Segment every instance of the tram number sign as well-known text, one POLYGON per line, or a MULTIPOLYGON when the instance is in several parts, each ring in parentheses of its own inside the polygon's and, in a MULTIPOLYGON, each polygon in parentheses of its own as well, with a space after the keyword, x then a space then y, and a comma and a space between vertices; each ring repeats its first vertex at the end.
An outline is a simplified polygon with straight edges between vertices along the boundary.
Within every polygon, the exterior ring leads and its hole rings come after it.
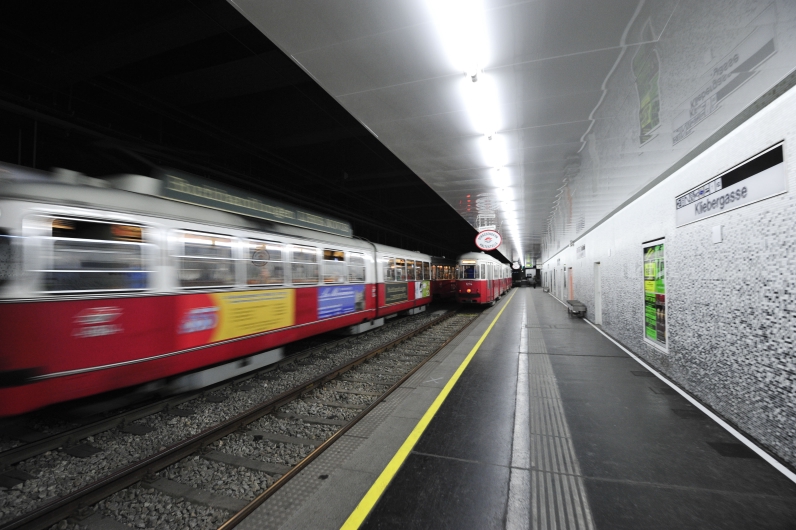
POLYGON ((497 231, 491 230, 485 230, 480 232, 479 232, 475 239, 476 246, 481 250, 487 251, 496 249, 502 244, 502 237, 497 231))

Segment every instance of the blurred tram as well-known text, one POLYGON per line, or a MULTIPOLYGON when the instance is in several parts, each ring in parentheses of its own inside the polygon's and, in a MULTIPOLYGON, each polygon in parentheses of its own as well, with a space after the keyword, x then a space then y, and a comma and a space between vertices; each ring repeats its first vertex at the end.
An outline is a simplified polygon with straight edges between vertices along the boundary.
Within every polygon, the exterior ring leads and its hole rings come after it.
POLYGON ((511 288, 511 268, 488 254, 472 252, 460 256, 457 262, 458 276, 456 290, 456 298, 459 303, 480 304, 493 304, 506 292, 511 288))
POLYGON ((445 301, 454 299, 456 294, 456 261, 442 257, 431 257, 431 292, 432 298, 436 301, 445 301))
POLYGON ((282 345, 333 329, 355 334, 383 324, 385 317, 421 312, 431 300, 431 256, 336 235, 276 223, 111 187, 104 181, 88 185, 60 184, 51 179, 21 180, 0 169, 0 416, 14 415, 56 403, 141 384, 178 391, 201 387, 277 361, 284 356, 282 345))

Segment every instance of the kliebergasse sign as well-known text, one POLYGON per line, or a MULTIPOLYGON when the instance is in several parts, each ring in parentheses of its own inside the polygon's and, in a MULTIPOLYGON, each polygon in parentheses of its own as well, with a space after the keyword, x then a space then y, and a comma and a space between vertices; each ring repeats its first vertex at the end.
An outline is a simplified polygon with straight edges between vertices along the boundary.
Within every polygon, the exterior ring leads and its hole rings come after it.
POLYGON ((720 214, 787 191, 787 175, 783 155, 783 144, 778 144, 720 175, 681 195, 676 198, 676 223, 678 227, 701 219, 720 214))
POLYGON ((491 230, 485 230, 480 232, 479 232, 475 239, 476 246, 480 249, 485 251, 497 249, 502 243, 502 237, 497 231, 491 230))

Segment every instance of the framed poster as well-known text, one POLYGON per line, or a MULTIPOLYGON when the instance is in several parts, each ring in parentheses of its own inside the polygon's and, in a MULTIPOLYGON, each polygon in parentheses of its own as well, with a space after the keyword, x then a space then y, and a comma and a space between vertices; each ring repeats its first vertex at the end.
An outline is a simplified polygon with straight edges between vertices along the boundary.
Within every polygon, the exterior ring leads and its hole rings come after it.
POLYGON ((668 351, 666 309, 665 265, 664 250, 665 244, 663 239, 643 244, 644 298, 644 341, 664 351, 668 351))

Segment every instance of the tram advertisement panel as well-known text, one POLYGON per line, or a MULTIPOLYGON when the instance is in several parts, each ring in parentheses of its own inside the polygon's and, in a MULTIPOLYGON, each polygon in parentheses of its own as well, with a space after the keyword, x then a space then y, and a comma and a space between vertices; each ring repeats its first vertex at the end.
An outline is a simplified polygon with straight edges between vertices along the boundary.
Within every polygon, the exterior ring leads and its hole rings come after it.
POLYGON ((430 289, 430 281, 419 281, 415 283, 415 299, 425 298, 431 296, 430 289))
POLYGON ((399 283, 385 283, 385 305, 406 301, 408 300, 408 284, 404 282, 399 283))
POLYGON ((342 285, 344 286, 321 287, 318 292, 318 318, 323 319, 360 311, 365 310, 364 285, 342 285))
POLYGON ((295 321, 295 292, 288 289, 240 292, 199 294, 179 297, 177 329, 178 347, 183 348, 206 344, 273 330, 293 325, 295 321))
POLYGON ((645 321, 645 339, 666 348, 666 319, 665 286, 664 247, 663 243, 644 248, 644 277, 645 321))

